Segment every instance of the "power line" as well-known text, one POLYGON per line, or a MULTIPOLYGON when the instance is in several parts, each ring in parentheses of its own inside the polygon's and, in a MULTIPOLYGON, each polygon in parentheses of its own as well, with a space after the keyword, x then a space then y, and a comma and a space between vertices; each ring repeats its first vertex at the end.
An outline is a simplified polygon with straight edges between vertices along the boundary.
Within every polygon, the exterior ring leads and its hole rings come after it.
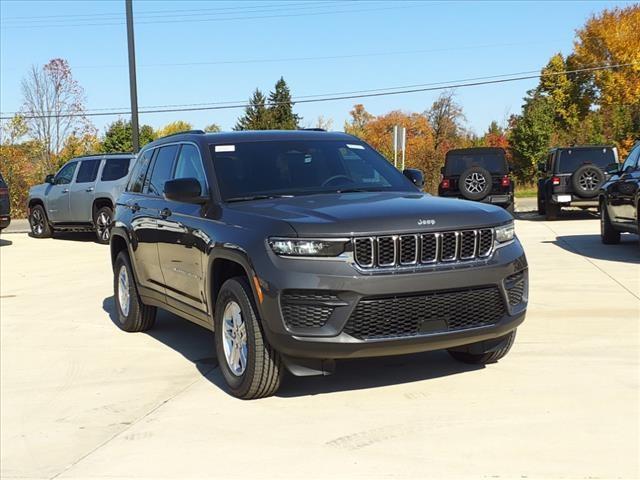
MULTIPOLYGON (((394 91, 367 93, 363 91, 348 95, 335 95, 322 98, 308 98, 304 99, 296 98, 292 99, 291 104, 314 103, 352 99, 377 97, 458 88, 505 83, 530 79, 540 78, 546 75, 557 75, 622 68, 640 64, 636 63, 609 65, 570 70, 548 74, 523 75, 518 77, 489 80, 460 82, 456 83, 444 82, 448 85, 405 89, 394 91)), ((244 103, 240 104, 204 106, 200 107, 172 108, 153 110, 146 110, 138 113, 142 114, 218 110, 242 108, 246 108, 249 104, 244 103)), ((131 111, 120 111, 74 114, 46 115, 23 115, 24 119, 39 118, 57 118, 126 115, 131 114, 131 111)), ((285 102, 265 103, 267 107, 278 105, 285 102)), ((5 120, 12 117, 0 117, 5 120)))
MULTIPOLYGON (((168 24, 214 22, 219 22, 241 20, 253 20, 258 19, 281 18, 297 17, 313 15, 332 15, 346 13, 355 13, 394 10, 398 10, 397 6, 385 7, 362 9, 342 10, 334 10, 309 13, 280 14, 272 15, 248 16, 221 18, 217 15, 213 18, 199 19, 165 20, 136 22, 136 25, 147 24, 168 24)), ((3 29, 20 28, 31 28, 35 27, 40 28, 71 27, 80 27, 117 26, 124 25, 126 22, 117 22, 113 23, 96 23, 66 24, 12 25, 4 26, 3 29)), ((403 8, 413 8, 422 6, 424 5, 410 5, 403 8)))

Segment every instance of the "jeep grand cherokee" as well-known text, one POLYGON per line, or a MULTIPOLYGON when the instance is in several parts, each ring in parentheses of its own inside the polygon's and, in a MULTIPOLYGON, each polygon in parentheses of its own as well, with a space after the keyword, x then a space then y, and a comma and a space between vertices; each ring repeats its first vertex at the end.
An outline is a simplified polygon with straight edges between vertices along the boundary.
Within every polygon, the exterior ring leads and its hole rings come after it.
POLYGON ((195 132, 173 135, 148 144, 139 155, 124 194, 117 201, 111 239, 115 299, 120 328, 132 332, 151 329, 158 306, 213 330, 219 366, 232 394, 243 399, 272 395, 279 388, 285 368, 297 375, 331 373, 336 359, 400 354, 446 348, 457 361, 488 364, 505 356, 514 342, 516 327, 524 320, 528 296, 527 260, 515 233, 512 216, 502 208, 486 204, 434 197, 421 192, 422 177, 415 169, 401 173, 367 144, 348 134, 313 131, 268 131, 210 134, 195 132))

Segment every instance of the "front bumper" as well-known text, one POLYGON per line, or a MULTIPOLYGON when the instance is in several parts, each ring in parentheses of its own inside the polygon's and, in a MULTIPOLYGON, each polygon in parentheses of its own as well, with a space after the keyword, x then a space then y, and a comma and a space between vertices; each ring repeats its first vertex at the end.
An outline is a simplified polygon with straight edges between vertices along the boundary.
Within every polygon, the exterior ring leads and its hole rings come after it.
POLYGON ((450 348, 500 337, 515 329, 525 318, 528 296, 527 261, 518 239, 510 244, 497 249, 489 259, 471 263, 461 262, 422 270, 371 274, 360 272, 344 261, 282 258, 270 253, 265 260, 255 265, 263 296, 258 305, 266 336, 273 347, 285 356, 298 358, 331 359, 392 355, 450 348), (435 292, 467 290, 494 287, 498 289, 504 303, 504 314, 491 324, 448 331, 442 330, 406 336, 378 338, 357 338, 343 331, 361 299, 368 298, 429 294, 435 292), (281 300, 283 291, 308 291, 317 294, 337 294, 339 300, 326 324, 319 327, 290 327, 285 323, 281 300), (513 303, 509 299, 504 279, 522 272, 525 284, 521 301, 513 303))

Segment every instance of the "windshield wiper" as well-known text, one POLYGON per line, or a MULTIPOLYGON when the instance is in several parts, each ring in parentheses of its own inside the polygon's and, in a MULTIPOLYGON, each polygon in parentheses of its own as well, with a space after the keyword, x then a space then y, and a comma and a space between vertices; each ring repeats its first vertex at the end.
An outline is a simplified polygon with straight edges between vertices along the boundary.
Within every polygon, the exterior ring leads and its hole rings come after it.
POLYGON ((340 189, 335 192, 338 193, 347 193, 366 192, 376 192, 385 191, 385 189, 383 188, 347 188, 343 189, 340 189))
POLYGON ((261 194, 259 195, 247 196, 237 197, 233 197, 226 200, 227 203, 235 202, 239 202, 257 200, 269 199, 280 198, 292 198, 294 195, 289 195, 267 194, 261 194))

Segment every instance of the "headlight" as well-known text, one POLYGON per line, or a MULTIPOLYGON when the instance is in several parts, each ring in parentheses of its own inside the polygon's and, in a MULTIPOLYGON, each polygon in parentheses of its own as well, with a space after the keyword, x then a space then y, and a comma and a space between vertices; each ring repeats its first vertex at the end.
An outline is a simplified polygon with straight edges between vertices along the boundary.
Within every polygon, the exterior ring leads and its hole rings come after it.
POLYGON ((269 245, 276 254, 283 256, 334 257, 338 256, 344 252, 347 242, 346 240, 323 240, 301 239, 275 238, 269 239, 269 245))
POLYGON ((501 226, 495 228, 495 238, 498 243, 502 243, 507 242, 513 240, 515 235, 515 231, 513 221, 511 223, 501 226))

